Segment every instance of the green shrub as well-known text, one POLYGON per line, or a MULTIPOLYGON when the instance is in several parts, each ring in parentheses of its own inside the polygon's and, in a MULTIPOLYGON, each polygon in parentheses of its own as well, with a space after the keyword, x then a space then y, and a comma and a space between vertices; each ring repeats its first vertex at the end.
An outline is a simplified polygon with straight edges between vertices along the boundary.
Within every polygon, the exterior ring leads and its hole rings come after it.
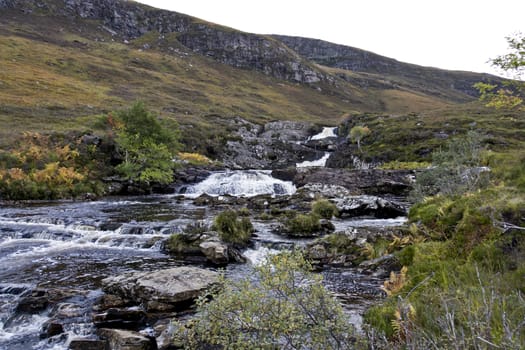
POLYGON ((200 253, 199 243, 201 242, 192 235, 180 234, 172 234, 166 241, 164 246, 166 250, 170 253, 175 255, 196 254, 200 253))
POLYGON ((402 266, 408 266, 412 264, 413 262, 414 257, 415 253, 415 247, 412 245, 405 247, 401 250, 395 253, 396 256, 402 266))
POLYGON ((297 215, 285 221, 285 226, 286 230, 289 235, 298 237, 305 236, 311 236, 317 233, 321 230, 320 219, 318 215, 314 214, 297 214, 297 215))
POLYGON ((237 212, 233 210, 225 210, 215 217, 213 228, 218 232, 219 236, 224 242, 242 245, 244 245, 248 243, 254 230, 252 223, 248 217, 239 218, 237 212))
POLYGON ((351 238, 346 234, 341 232, 338 232, 327 235, 320 240, 328 245, 328 250, 333 253, 338 254, 348 254, 359 253, 360 247, 356 244, 356 240, 351 238))
POLYGON ((130 109, 119 111, 114 118, 112 114, 107 118, 107 122, 116 136, 115 140, 117 148, 122 158, 122 163, 116 166, 115 170, 126 179, 145 184, 155 183, 166 184, 172 181, 175 163, 173 161, 177 153, 179 135, 177 126, 172 125, 173 129, 163 126, 160 121, 145 108, 143 102, 136 102, 130 109))
POLYGON ((242 217, 249 217, 251 214, 249 209, 245 207, 242 208, 238 210, 238 215, 242 217))
POLYGON ((315 201, 312 203, 312 213, 322 218, 330 220, 333 216, 337 216, 339 215, 338 210, 335 204, 334 204, 328 200, 324 199, 320 199, 315 201))
POLYGON ((432 155, 434 166, 419 173, 416 177, 416 184, 410 196, 416 201, 420 201, 426 196, 440 194, 449 196, 461 194, 470 191, 485 187, 489 184, 489 172, 481 168, 482 162, 482 153, 484 150, 482 143, 483 139, 481 135, 473 131, 469 131, 466 135, 452 139, 447 144, 445 148, 434 151, 432 155))
POLYGON ((271 255, 266 262, 255 268, 254 274, 241 280, 223 280, 222 289, 214 290, 208 295, 200 298, 198 302, 198 312, 195 318, 183 325, 178 322, 175 343, 187 349, 203 349, 207 348, 238 349, 351 349, 356 347, 353 329, 339 303, 321 284, 321 276, 312 273, 310 264, 298 253, 284 253, 277 255, 271 255))

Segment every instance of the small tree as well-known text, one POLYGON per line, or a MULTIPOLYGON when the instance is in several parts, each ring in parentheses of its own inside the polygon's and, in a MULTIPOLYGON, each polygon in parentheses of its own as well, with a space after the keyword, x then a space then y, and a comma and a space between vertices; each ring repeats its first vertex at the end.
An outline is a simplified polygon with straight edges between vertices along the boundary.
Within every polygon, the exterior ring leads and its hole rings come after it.
POLYGON ((312 209, 312 213, 317 215, 321 217, 322 218, 330 220, 333 216, 338 216, 339 214, 337 207, 335 204, 326 199, 319 199, 315 201, 311 204, 312 209))
POLYGON ((363 138, 369 135, 370 135, 371 132, 369 128, 365 126, 355 126, 349 131, 349 136, 352 141, 356 142, 359 150, 361 149, 360 147, 360 143, 363 138))
POLYGON ((217 215, 214 220, 213 228, 218 231, 220 239, 225 242, 240 245, 246 245, 249 241, 254 231, 253 225, 248 217, 239 218, 238 213, 233 210, 226 210, 217 215))
POLYGON ((136 182, 148 184, 154 182, 166 184, 172 181, 174 164, 173 159, 179 146, 178 141, 178 130, 176 126, 171 129, 162 125, 156 117, 147 110, 142 102, 136 102, 130 109, 117 112, 115 117, 108 117, 108 121, 115 135, 117 149, 124 161, 116 167, 117 172, 125 178, 136 182))
POLYGON ((433 161, 433 166, 419 173, 416 177, 416 182, 413 192, 411 193, 414 200, 419 201, 427 196, 434 195, 439 193, 445 195, 455 195, 474 190, 487 185, 489 178, 489 173, 486 168, 481 167, 482 161, 482 153, 484 149, 482 142, 483 138, 480 134, 474 131, 469 131, 466 135, 450 140, 447 144, 445 148, 436 150, 432 153, 433 161))
POLYGON ((284 253, 270 256, 264 264, 255 268, 255 274, 239 281, 223 281, 222 288, 198 300, 198 315, 185 326, 179 325, 179 329, 177 342, 189 349, 203 348, 238 349, 349 349, 354 348, 351 339, 353 335, 353 328, 346 318, 340 305, 321 284, 321 276, 311 272, 311 266, 300 253, 284 253))
POLYGON ((525 83, 520 80, 525 72, 525 35, 519 34, 513 37, 506 37, 511 52, 491 60, 492 65, 511 75, 511 77, 518 80, 505 82, 503 88, 496 85, 479 82, 473 86, 480 92, 480 100, 485 103, 487 107, 524 110, 525 83))

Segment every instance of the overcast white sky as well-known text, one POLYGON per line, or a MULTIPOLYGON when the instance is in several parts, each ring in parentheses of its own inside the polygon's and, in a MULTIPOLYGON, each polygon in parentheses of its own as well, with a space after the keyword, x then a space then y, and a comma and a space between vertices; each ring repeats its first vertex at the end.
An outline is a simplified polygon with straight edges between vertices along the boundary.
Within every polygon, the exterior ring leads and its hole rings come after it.
POLYGON ((498 74, 487 61, 507 51, 506 36, 525 31, 525 0, 345 0, 324 0, 320 1, 302 0, 261 0, 256 2, 247 0, 188 0, 184 1, 154 0, 139 0, 149 5, 191 15, 202 19, 248 32, 264 34, 281 34, 316 38, 363 49, 406 62, 447 69, 465 70, 498 74))

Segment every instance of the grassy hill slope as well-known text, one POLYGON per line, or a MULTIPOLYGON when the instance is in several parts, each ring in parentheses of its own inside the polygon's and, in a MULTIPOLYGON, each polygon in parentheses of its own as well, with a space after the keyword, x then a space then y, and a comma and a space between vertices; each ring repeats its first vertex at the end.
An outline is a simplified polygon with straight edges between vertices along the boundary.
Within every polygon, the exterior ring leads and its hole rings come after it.
POLYGON ((198 137, 224 129, 213 116, 239 116, 257 122, 279 119, 302 120, 325 124, 337 124, 344 113, 362 111, 392 113, 416 112, 455 105, 459 101, 471 101, 472 97, 460 91, 435 85, 428 79, 426 89, 401 75, 362 71, 358 72, 336 67, 321 66, 302 57, 274 38, 244 33, 176 13, 154 9, 132 2, 106 0, 90 11, 88 2, 72 1, 73 11, 61 1, 13 1, 0 10, 0 65, 4 68, 0 73, 0 121, 4 127, 0 131, 1 146, 7 146, 15 136, 24 131, 48 132, 90 128, 97 115, 128 106, 135 100, 144 100, 147 106, 164 117, 176 119, 192 136, 198 137), (112 9, 134 19, 120 22, 106 13, 112 9), (143 24, 153 21, 162 28, 158 29, 143 24))

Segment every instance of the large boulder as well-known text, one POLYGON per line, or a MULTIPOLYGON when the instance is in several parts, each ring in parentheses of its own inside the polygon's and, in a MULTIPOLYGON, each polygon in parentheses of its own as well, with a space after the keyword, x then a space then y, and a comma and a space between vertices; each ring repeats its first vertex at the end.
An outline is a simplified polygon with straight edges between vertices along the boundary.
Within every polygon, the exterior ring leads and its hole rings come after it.
POLYGON ((217 238, 213 237, 203 242, 199 245, 201 251, 206 257, 210 261, 215 264, 221 265, 229 262, 229 248, 227 244, 221 241, 217 238))
POLYGON ((407 215, 407 209, 402 205, 392 201, 387 200, 380 197, 363 195, 361 196, 351 196, 331 199, 336 205, 340 215, 343 218, 347 217, 368 216, 373 216, 379 218, 393 218, 407 215))
POLYGON ((218 282, 218 273, 213 271, 195 267, 189 267, 185 266, 151 272, 135 272, 107 278, 102 281, 103 285, 103 290, 107 293, 117 295, 125 299, 131 299, 134 303, 144 305, 147 311, 163 311, 176 309, 178 307, 190 304, 199 296, 209 288, 218 282))
POLYGON ((107 348, 107 342, 104 340, 88 338, 74 338, 70 340, 68 350, 106 350, 107 348))
POLYGON ((155 340, 147 337, 137 332, 125 330, 113 329, 99 329, 98 334, 102 339, 106 340, 110 350, 156 350, 157 346, 155 340))
POLYGON ((111 308, 101 313, 97 313, 93 315, 93 322, 97 328, 116 328, 132 330, 137 330, 144 326, 146 321, 146 313, 142 310, 136 307, 130 308, 111 308))
POLYGON ((382 195, 386 194, 405 195, 409 192, 413 185, 413 172, 404 170, 392 170, 370 169, 359 170, 345 169, 317 168, 299 168, 293 182, 298 188, 309 184, 314 184, 337 185, 345 188, 351 193, 355 195, 363 194, 382 195))
POLYGON ((18 303, 16 310, 19 313, 37 313, 62 301, 77 295, 86 295, 84 291, 69 289, 54 288, 48 289, 36 288, 23 294, 18 303))

